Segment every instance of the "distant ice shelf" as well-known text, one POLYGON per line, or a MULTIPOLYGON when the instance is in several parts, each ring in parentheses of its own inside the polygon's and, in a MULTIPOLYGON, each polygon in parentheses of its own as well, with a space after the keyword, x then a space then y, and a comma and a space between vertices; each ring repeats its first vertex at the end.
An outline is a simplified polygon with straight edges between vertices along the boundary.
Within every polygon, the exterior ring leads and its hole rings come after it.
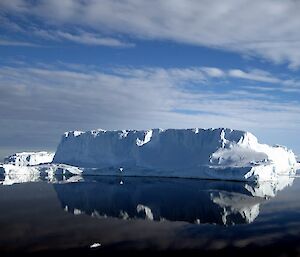
POLYGON ((212 129, 164 129, 107 131, 102 129, 85 132, 77 131, 65 132, 55 154, 43 152, 31 153, 18 153, 6 158, 1 170, 6 174, 36 173, 35 174, 45 173, 54 174, 65 173, 79 175, 100 175, 174 177, 212 179, 247 181, 262 181, 275 180, 283 176, 293 175, 297 168, 296 158, 293 152, 282 146, 271 146, 264 144, 260 144, 255 136, 248 132, 224 128, 212 129), (27 169, 21 168, 27 165, 27 169))

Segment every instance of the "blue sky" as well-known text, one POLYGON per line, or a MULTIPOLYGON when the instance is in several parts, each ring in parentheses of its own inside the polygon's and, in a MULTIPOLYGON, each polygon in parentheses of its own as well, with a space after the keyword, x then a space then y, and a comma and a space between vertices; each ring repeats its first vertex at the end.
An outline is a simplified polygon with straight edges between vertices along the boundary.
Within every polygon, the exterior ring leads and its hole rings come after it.
POLYGON ((298 134, 300 127, 300 41, 300 20, 298 13, 300 2, 290 0, 284 1, 275 0, 183 1, 179 0, 161 1, 107 1, 91 1, 59 0, 47 1, 1 0, 0 6, 0 157, 15 151, 32 150, 54 150, 63 132, 76 129, 87 130, 96 128, 113 129, 125 129, 209 127, 227 127, 249 131, 255 134, 262 143, 286 145, 300 155, 300 140, 298 134))

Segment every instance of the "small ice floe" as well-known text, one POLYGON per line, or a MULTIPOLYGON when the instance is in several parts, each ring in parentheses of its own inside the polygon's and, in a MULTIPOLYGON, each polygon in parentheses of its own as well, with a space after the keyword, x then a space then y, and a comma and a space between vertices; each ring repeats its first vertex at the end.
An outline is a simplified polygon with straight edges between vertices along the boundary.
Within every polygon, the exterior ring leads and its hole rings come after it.
POLYGON ((137 208, 137 213, 144 213, 145 215, 145 219, 150 220, 154 220, 154 217, 151 209, 147 206, 140 204, 138 204, 136 210, 137 208))
POLYGON ((78 215, 82 214, 82 211, 78 209, 75 208, 73 213, 74 215, 78 215))
POLYGON ((94 243, 90 245, 90 248, 96 248, 101 246, 101 243, 94 243))
POLYGON ((195 222, 195 224, 201 224, 201 223, 200 219, 196 219, 195 222))

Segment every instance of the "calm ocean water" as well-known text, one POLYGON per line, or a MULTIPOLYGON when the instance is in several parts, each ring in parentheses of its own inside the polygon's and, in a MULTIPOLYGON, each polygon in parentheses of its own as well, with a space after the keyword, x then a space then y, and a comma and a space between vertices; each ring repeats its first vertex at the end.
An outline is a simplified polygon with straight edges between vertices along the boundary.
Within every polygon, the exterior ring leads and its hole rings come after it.
POLYGON ((119 177, 88 176, 68 183, 63 177, 57 184, 44 181, 21 183, 10 185, 0 185, 0 255, 21 254, 44 254, 99 255, 112 252, 153 254, 166 253, 187 253, 213 255, 250 255, 261 253, 277 256, 296 256, 300 254, 300 179, 284 177, 280 183, 268 182, 258 185, 239 182, 186 179, 119 177))

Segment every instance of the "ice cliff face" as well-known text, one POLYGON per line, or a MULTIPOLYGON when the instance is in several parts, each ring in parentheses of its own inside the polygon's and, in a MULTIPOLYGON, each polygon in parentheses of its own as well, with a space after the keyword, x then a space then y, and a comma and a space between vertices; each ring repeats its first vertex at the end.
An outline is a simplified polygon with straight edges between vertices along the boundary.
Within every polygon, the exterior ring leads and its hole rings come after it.
POLYGON ((53 159, 54 155, 54 153, 42 151, 40 152, 26 152, 16 153, 5 158, 4 160, 4 164, 11 164, 17 166, 30 166, 47 163, 51 163, 53 159))
POLYGON ((262 169, 267 170, 265 179, 269 179, 272 174, 285 173, 290 171, 296 164, 295 156, 292 151, 280 146, 273 147, 263 144, 258 143, 257 138, 249 132, 222 128, 216 129, 154 129, 142 131, 130 130, 117 131, 95 130, 84 132, 74 131, 65 133, 59 145, 54 158, 54 163, 62 163, 89 168, 126 167, 136 167, 148 169, 173 171, 176 176, 179 170, 182 174, 188 170, 193 170, 193 175, 197 176, 197 169, 208 169, 206 167, 229 169, 233 168, 252 167, 253 169, 244 177, 257 175, 262 169))

